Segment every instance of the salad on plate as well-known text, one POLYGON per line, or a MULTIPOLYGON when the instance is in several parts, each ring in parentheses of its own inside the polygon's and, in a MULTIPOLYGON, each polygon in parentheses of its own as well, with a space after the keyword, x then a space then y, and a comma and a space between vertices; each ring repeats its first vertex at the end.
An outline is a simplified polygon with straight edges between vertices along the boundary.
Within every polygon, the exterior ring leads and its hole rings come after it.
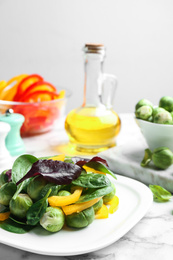
POLYGON ((116 179, 115 174, 109 170, 106 160, 96 156, 91 159, 76 157, 69 157, 64 155, 60 155, 38 158, 29 154, 25 154, 20 156, 15 160, 11 169, 7 169, 2 172, 0 176, 0 227, 7 231, 19 234, 25 233, 36 227, 41 227, 49 232, 57 232, 66 227, 70 228, 71 230, 84 228, 91 224, 96 219, 101 219, 108 218, 109 214, 113 214, 118 209, 119 199, 116 195, 116 187, 110 180, 109 175, 116 179))

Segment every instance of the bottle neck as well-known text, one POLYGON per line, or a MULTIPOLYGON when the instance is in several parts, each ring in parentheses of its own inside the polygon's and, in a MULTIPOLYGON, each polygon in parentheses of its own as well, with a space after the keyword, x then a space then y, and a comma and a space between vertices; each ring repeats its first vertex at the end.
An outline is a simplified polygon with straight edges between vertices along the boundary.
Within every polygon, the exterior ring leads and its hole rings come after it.
POLYGON ((85 61, 84 66, 85 72, 84 91, 84 99, 83 106, 93 107, 101 105, 101 97, 102 93, 101 86, 103 70, 103 66, 104 60, 103 54, 97 53, 85 53, 85 61))

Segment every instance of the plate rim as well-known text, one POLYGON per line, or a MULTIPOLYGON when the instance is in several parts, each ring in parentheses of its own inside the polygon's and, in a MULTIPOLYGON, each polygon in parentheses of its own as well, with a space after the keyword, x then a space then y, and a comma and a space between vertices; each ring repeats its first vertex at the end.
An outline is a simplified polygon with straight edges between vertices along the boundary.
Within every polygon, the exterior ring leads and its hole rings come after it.
MULTIPOLYGON (((136 184, 137 186, 137 190, 140 196, 141 195, 145 192, 145 200, 143 197, 142 205, 139 205, 138 209, 136 213, 135 218, 134 217, 131 219, 125 222, 125 225, 120 230, 117 237, 116 235, 114 240, 112 237, 107 241, 105 241, 101 243, 96 247, 96 246, 80 250, 79 248, 77 251, 69 252, 60 251, 50 253, 50 251, 43 251, 37 250, 34 248, 18 245, 5 241, 0 237, 0 243, 4 244, 8 246, 32 253, 48 256, 71 256, 84 254, 93 252, 104 248, 116 242, 128 232, 143 218, 150 208, 152 204, 153 200, 153 195, 150 189, 143 183, 137 180, 132 179, 118 174, 116 174, 117 178, 117 180, 113 179, 110 175, 111 182, 112 181, 115 183, 119 182, 119 183, 127 186, 130 188, 136 189, 136 184), (128 224, 128 228, 126 227, 128 224), (142 206, 145 205, 146 207, 142 206)), ((11 233, 7 231, 0 229, 0 233, 2 231, 9 234, 24 236, 28 234, 29 233, 23 234, 19 234, 11 233)))

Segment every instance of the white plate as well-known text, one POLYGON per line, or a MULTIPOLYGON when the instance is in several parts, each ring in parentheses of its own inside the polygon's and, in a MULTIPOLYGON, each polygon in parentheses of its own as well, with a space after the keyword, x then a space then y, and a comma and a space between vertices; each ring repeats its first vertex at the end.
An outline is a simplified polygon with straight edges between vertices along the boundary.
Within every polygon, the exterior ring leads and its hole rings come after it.
POLYGON ((56 233, 50 233, 40 228, 37 228, 25 234, 16 234, 0 229, 0 242, 7 245, 38 254, 62 256, 77 255, 86 253, 101 249, 113 243, 119 239, 131 229, 147 212, 153 201, 153 197, 149 188, 143 184, 139 182, 129 178, 117 175, 117 182, 111 176, 111 181, 115 183, 117 192, 116 193, 119 198, 119 209, 107 219, 96 220, 86 228, 77 230, 66 229, 56 233))

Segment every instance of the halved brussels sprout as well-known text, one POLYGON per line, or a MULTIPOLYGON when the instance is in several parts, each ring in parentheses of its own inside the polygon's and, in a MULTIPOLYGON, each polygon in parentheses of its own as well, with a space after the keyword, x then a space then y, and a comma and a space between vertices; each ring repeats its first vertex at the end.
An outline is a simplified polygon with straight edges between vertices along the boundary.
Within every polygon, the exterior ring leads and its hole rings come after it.
POLYGON ((26 214, 28 210, 31 206, 33 203, 30 197, 26 194, 25 194, 22 193, 18 194, 16 198, 12 198, 10 201, 9 205, 10 211, 12 214, 20 219, 25 218, 26 214))
POLYGON ((3 184, 0 189, 0 204, 8 206, 6 205, 9 205, 9 203, 17 189, 17 187, 14 183, 10 182, 3 184))
POLYGON ((165 109, 161 107, 157 107, 153 108, 153 118, 157 113, 165 111, 165 109))
POLYGON ((155 123, 162 124, 173 124, 173 119, 171 113, 167 112, 169 111, 163 110, 165 111, 161 111, 157 113, 156 113, 153 119, 154 124, 155 123))
POLYGON ((91 207, 89 208, 84 210, 78 213, 74 213, 70 215, 68 215, 65 217, 66 223, 69 227, 78 228, 83 228, 87 226, 92 223, 95 217, 95 213, 93 207, 91 207))
POLYGON ((135 111, 135 113, 136 117, 143 120, 150 120, 151 122, 151 119, 153 111, 152 107, 147 105, 145 105, 140 107, 135 111))
POLYGON ((47 207, 46 211, 43 216, 40 220, 40 225, 45 229, 51 232, 57 232, 63 228, 65 221, 65 217, 63 211, 59 208, 51 207, 47 207))

